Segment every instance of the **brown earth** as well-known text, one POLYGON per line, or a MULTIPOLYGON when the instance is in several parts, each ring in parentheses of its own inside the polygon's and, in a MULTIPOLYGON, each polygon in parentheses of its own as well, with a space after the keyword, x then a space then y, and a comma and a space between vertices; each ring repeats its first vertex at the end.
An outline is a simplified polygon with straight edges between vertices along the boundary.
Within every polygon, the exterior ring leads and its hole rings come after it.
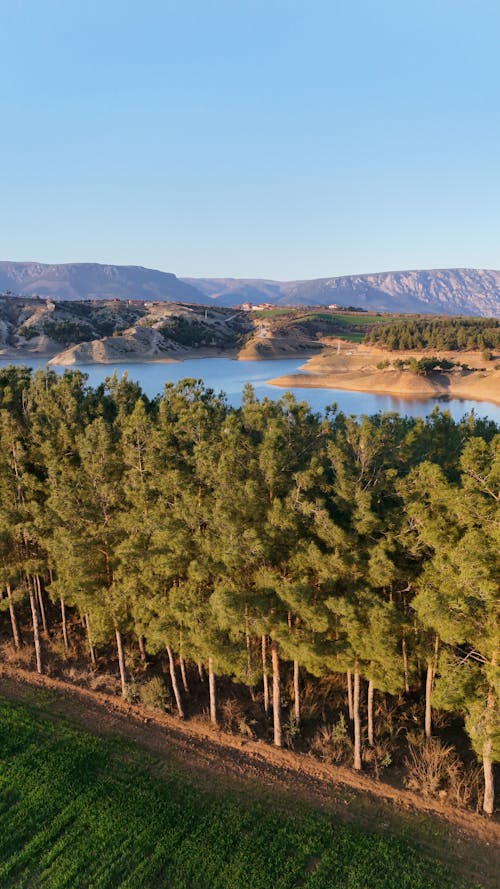
POLYGON ((238 360, 255 360, 303 357, 317 353, 322 350, 322 343, 317 339, 292 326, 282 332, 274 329, 272 319, 265 322, 254 320, 255 334, 249 338, 237 355, 238 360))
POLYGON ((283 388, 327 388, 380 393, 421 398, 447 396, 500 403, 500 370, 494 370, 500 356, 495 356, 491 362, 485 362, 479 352, 456 352, 438 351, 438 357, 469 366, 471 371, 459 370, 447 373, 435 373, 423 376, 390 367, 382 369, 377 368, 378 363, 388 360, 428 357, 436 352, 411 351, 393 352, 362 345, 341 343, 334 345, 324 340, 326 347, 322 353, 309 359, 301 369, 306 372, 272 379, 268 383, 283 388))
POLYGON ((173 717, 128 704, 118 698, 4 664, 0 666, 0 693, 7 699, 33 701, 33 693, 42 689, 50 694, 50 705, 43 699, 46 717, 63 715, 86 730, 102 735, 119 735, 134 742, 157 757, 158 764, 168 759, 196 774, 201 786, 214 790, 223 786, 244 796, 264 796, 287 809, 295 802, 328 812, 344 821, 353 822, 368 830, 404 838, 425 854, 446 864, 462 878, 475 881, 485 889, 497 889, 500 869, 500 823, 469 812, 454 809, 437 800, 426 799, 412 792, 402 790, 344 767, 323 763, 310 756, 302 755, 217 730, 204 720, 198 719, 182 722, 173 717))

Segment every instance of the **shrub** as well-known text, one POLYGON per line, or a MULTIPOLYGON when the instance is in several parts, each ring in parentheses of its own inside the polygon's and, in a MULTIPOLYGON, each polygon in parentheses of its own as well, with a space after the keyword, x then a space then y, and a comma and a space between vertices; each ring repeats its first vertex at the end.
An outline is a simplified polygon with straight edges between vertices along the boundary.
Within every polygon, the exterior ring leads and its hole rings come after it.
POLYGON ((78 344, 93 339, 93 331, 90 325, 84 321, 80 323, 72 320, 62 320, 46 323, 44 327, 44 332, 53 340, 61 344, 74 343, 78 344))
POLYGON ((408 756, 403 760, 407 772, 405 782, 410 789, 416 790, 426 796, 436 796, 442 791, 446 791, 450 782, 450 775, 455 774, 460 767, 460 761, 453 747, 445 745, 438 739, 430 738, 421 743, 410 743, 408 756))
POLYGON ((172 706, 171 694, 160 677, 156 676, 151 678, 145 683, 139 686, 137 690, 140 703, 144 706, 149 709, 161 711, 170 710, 172 706))
POLYGON ((229 697, 220 705, 220 712, 221 724, 224 730, 231 732, 235 732, 253 739, 254 734, 250 724, 246 717, 244 709, 240 702, 234 697, 229 697))
POLYGON ((18 329, 18 335, 23 337, 28 340, 32 339, 40 335, 40 331, 36 327, 32 326, 24 326, 18 329))
POLYGON ((391 741, 387 739, 377 739, 373 746, 366 746, 363 751, 363 761, 372 766, 376 778, 379 778, 383 770, 392 764, 393 756, 393 751, 391 741))
POLYGON ((351 756, 353 745, 348 730, 344 714, 342 712, 336 722, 329 726, 322 726, 315 735, 311 744, 312 751, 327 761, 333 763, 338 763, 347 759, 351 756))
POLYGON ((290 712, 288 720, 284 725, 284 734, 285 744, 289 749, 293 749, 297 740, 300 736, 300 727, 295 718, 294 714, 290 712))

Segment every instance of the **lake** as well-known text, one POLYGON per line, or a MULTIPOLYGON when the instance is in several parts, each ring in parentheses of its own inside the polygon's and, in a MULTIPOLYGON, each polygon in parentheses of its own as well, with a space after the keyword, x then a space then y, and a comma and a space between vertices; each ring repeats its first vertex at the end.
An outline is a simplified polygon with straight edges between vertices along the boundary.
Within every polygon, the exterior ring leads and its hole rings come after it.
MULTIPOLYGON (((87 374, 91 385, 96 386, 116 370, 119 375, 126 372, 131 380, 138 381, 149 398, 161 392, 165 382, 176 382, 187 377, 203 379, 206 385, 217 391, 225 391, 229 404, 239 406, 243 388, 246 383, 251 383, 258 398, 278 399, 285 390, 266 384, 268 379, 296 373, 306 358, 283 359, 256 361, 238 361, 228 358, 215 357, 200 359, 192 359, 176 363, 136 363, 113 365, 78 365, 78 369, 87 374)), ((329 405, 335 404, 346 414, 369 415, 379 412, 393 412, 414 417, 426 417, 436 406, 449 411, 456 421, 472 410, 478 416, 487 416, 500 424, 500 406, 486 401, 480 401, 440 398, 429 399, 403 398, 380 394, 328 389, 296 389, 292 390, 297 399, 306 401, 315 411, 323 411, 329 405)), ((0 367, 10 364, 26 364, 34 369, 45 368, 47 359, 33 358, 20 360, 0 360, 0 367)), ((63 373, 66 368, 54 366, 56 372, 63 373)))

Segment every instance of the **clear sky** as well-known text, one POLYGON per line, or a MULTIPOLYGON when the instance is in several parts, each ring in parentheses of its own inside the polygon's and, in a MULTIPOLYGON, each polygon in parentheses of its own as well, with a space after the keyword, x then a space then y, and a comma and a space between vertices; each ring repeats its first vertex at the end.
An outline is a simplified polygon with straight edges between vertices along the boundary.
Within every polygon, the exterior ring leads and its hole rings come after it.
POLYGON ((489 0, 233 0, 0 0, 0 259, 53 262, 92 261, 152 266, 181 275, 304 278, 399 269, 473 266, 500 269, 500 3, 489 0))

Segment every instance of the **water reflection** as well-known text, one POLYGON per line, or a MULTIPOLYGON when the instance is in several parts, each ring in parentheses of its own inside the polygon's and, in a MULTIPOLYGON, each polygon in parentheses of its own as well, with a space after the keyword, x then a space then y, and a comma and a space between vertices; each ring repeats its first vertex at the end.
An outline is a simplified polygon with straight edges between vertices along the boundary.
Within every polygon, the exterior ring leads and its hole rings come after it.
MULTIPOLYGON (((259 399, 266 397, 273 399, 279 398, 285 390, 266 384, 269 379, 296 373, 304 362, 304 358, 282 359, 254 362, 219 358, 193 359, 177 363, 135 363, 114 365, 78 365, 78 369, 87 374, 91 385, 98 385, 115 370, 120 375, 126 371, 130 379, 138 381, 147 395, 153 397, 162 391, 165 382, 176 382, 187 377, 202 378, 206 385, 218 392, 226 392, 228 403, 237 407, 241 402, 242 391, 246 383, 252 384, 259 399)), ((394 412, 415 417, 426 417, 435 406, 448 410, 456 421, 472 410, 478 416, 486 416, 500 423, 500 406, 484 401, 441 398, 405 398, 382 394, 341 390, 299 388, 292 390, 298 400, 306 400, 314 410, 323 412, 327 406, 334 404, 345 413, 357 415, 384 412, 394 412)), ((20 361, 0 360, 0 366, 11 364, 27 364, 35 369, 46 367, 46 360, 38 358, 20 361)), ((63 373, 66 368, 54 367, 57 372, 63 373)))

